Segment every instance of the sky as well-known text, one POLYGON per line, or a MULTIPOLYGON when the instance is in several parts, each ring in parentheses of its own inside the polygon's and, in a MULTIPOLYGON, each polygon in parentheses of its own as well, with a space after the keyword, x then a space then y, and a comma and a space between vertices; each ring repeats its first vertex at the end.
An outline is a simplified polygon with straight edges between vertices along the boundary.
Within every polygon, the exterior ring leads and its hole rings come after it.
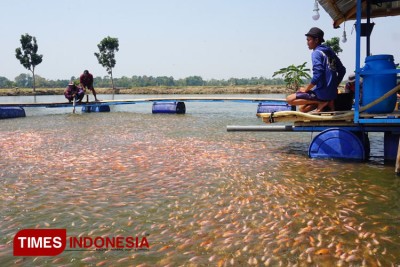
MULTIPOLYGON (((15 58, 15 49, 20 46, 20 36, 27 33, 37 38, 39 49, 38 53, 43 55, 43 62, 36 67, 35 74, 48 79, 69 79, 73 76, 78 77, 86 68, 95 76, 106 76, 107 72, 97 61, 93 53, 98 52, 97 44, 107 36, 119 39, 119 50, 116 54, 116 65, 113 71, 114 78, 138 76, 171 76, 178 79, 196 75, 206 80, 218 79, 262 77, 271 78, 274 72, 291 64, 299 65, 307 61, 307 66, 311 69, 311 51, 307 49, 305 33, 312 27, 318 27, 325 31, 325 40, 343 35, 343 26, 339 29, 333 29, 331 18, 320 5, 320 19, 316 21, 312 20, 314 0, 268 1, 264 0, 73 0, 0 0, 0 75, 12 80, 21 73, 31 73, 15 58)), ((400 16, 372 20, 376 23, 371 38, 371 54, 392 54, 397 64, 400 60, 400 16)), ((356 35, 353 29, 354 21, 348 21, 345 26, 348 41, 340 44, 344 51, 339 56, 347 69, 347 74, 355 70, 355 49, 356 35)), ((361 55, 364 62, 365 51, 361 55)))

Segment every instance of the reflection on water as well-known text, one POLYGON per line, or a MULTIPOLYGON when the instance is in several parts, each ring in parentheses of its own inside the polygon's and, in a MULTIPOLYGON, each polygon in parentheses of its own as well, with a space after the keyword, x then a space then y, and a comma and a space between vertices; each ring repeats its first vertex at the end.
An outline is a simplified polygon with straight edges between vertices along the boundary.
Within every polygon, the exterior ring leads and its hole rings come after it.
POLYGON ((4 265, 121 266, 139 265, 144 266, 246 266, 393 266, 400 264, 399 248, 400 236, 399 178, 394 175, 394 166, 382 164, 382 135, 376 134, 371 136, 373 160, 362 164, 328 160, 310 160, 305 153, 312 135, 307 133, 226 133, 226 125, 263 125, 255 116, 256 104, 211 103, 187 103, 187 115, 150 115, 151 106, 119 107, 111 113, 72 114, 67 111, 61 114, 49 113, 25 118, 0 121, 0 217, 0 259, 4 265), (12 240, 17 231, 26 228, 67 228, 67 236, 147 236, 150 246, 150 251, 65 251, 57 257, 12 257, 12 240))

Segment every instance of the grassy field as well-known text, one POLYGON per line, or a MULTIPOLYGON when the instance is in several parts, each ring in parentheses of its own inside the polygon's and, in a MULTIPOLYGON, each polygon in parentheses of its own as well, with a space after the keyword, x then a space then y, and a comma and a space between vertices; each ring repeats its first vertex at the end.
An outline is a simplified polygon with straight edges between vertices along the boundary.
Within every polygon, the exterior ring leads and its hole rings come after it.
MULTIPOLYGON (((221 87, 213 86, 204 86, 182 87, 149 87, 127 88, 120 88, 115 90, 115 92, 110 88, 94 88, 98 94, 113 94, 111 93, 120 94, 289 94, 293 92, 292 90, 288 89, 283 85, 279 86, 219 86, 221 87)), ((34 95, 32 88, 0 88, 0 96, 34 95)), ((36 88, 36 95, 62 95, 65 88, 36 88)))

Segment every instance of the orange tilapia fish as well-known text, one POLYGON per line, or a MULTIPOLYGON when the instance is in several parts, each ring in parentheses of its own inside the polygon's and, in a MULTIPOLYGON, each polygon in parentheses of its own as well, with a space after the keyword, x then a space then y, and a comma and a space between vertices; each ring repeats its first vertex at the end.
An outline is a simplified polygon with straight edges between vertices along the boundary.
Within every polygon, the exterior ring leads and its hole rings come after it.
POLYGON ((326 248, 321 248, 323 249, 320 249, 316 251, 315 252, 316 255, 325 255, 330 254, 330 250, 326 248))

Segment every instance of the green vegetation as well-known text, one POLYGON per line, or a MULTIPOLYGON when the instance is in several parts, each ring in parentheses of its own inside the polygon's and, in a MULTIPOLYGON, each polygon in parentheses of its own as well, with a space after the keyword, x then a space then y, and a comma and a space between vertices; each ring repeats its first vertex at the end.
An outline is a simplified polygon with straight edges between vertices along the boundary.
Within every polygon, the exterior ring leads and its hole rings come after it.
POLYGON ((305 62, 302 64, 297 66, 293 65, 291 65, 285 68, 282 68, 278 71, 274 72, 273 77, 277 75, 281 75, 284 77, 284 81, 288 89, 289 88, 294 89, 296 92, 300 87, 300 86, 304 84, 303 78, 304 79, 310 79, 311 77, 308 72, 311 70, 305 67, 307 62, 305 62))
MULTIPOLYGON (((278 71, 274 72, 273 77, 279 75, 283 76, 285 83, 287 87, 295 90, 296 91, 304 84, 304 80, 308 80, 312 77, 309 75, 310 69, 305 67, 306 63, 305 61, 303 64, 297 66, 293 65, 293 64, 285 68, 282 68, 278 71)), ((329 40, 327 40, 324 44, 330 47, 337 55, 343 51, 340 46, 339 39, 338 37, 334 37, 329 40)))
POLYGON ((20 40, 22 48, 16 48, 16 57, 24 67, 32 72, 33 78, 33 83, 32 81, 33 88, 34 93, 35 91, 35 67, 41 63, 43 55, 39 55, 37 54, 38 48, 37 42, 35 37, 30 36, 29 34, 24 34, 26 35, 21 35, 21 39, 20 40))
MULTIPOLYGON (((219 79, 204 80, 199 76, 192 76, 180 79, 175 79, 172 77, 162 76, 158 77, 148 76, 136 76, 128 77, 124 76, 120 78, 114 78, 115 87, 120 89, 123 88, 164 87, 181 87, 194 86, 198 87, 211 86, 255 86, 278 85, 283 85, 284 83, 283 79, 279 78, 268 79, 263 77, 241 78, 231 78, 227 80, 217 80, 219 79)), ((32 88, 33 78, 28 74, 19 74, 12 82, 5 77, 0 77, 0 88, 12 88, 16 87, 21 88, 32 88)), ((65 88, 70 80, 76 80, 80 78, 71 77, 71 79, 53 80, 48 80, 36 74, 36 88, 65 88)), ((110 88, 110 79, 109 75, 104 77, 94 77, 94 84, 95 88, 110 88)))
POLYGON ((343 51, 340 46, 340 41, 339 37, 334 37, 329 40, 327 40, 324 44, 330 47, 337 55, 341 52, 343 52, 343 51))
MULTIPOLYGON (((292 93, 283 85, 255 85, 239 86, 197 86, 175 87, 158 86, 154 87, 150 86, 146 87, 122 88, 116 89, 114 90, 110 88, 96 88, 96 92, 99 94, 168 94, 287 94, 292 93)), ((65 87, 61 88, 38 88, 35 93, 29 88, 6 88, 0 89, 0 96, 32 95, 62 95, 64 91, 65 87)))
POLYGON ((108 36, 108 37, 104 38, 98 45, 99 51, 99 53, 94 53, 98 61, 102 66, 106 68, 108 74, 109 74, 111 78, 112 88, 115 89, 115 88, 113 80, 113 76, 112 67, 113 69, 116 63, 115 56, 115 52, 120 50, 119 49, 119 43, 117 38, 113 38, 108 36))

